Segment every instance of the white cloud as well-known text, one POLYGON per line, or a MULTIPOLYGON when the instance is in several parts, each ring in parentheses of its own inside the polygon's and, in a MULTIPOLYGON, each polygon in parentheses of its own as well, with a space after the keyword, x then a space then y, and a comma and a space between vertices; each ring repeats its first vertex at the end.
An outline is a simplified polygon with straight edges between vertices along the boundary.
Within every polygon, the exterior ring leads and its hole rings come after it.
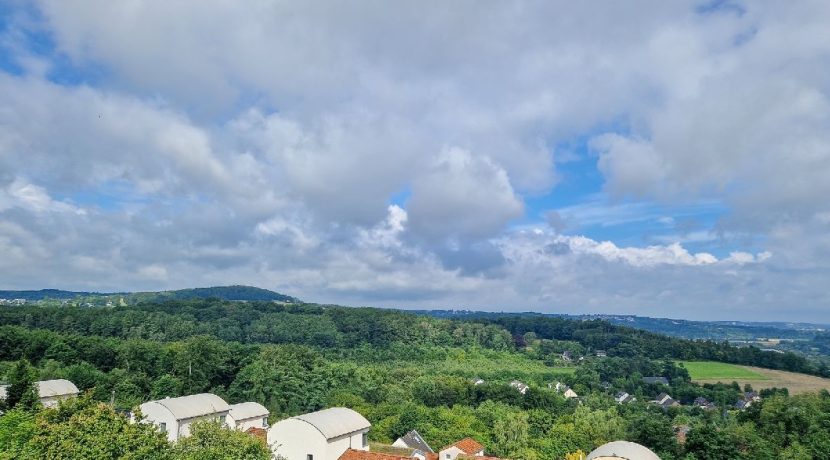
POLYGON ((666 304, 699 315, 818 318, 830 307, 823 288, 830 248, 830 178, 829 11, 827 2, 750 3, 735 11, 697 12, 698 2, 654 2, 596 5, 566 2, 497 3, 381 3, 357 5, 259 0, 244 3, 205 0, 197 10, 185 2, 141 3, 41 0, 38 14, 14 13, 0 35, 0 48, 24 71, 19 77, 0 72, 0 273, 9 287, 58 287, 123 290, 234 283, 258 284, 313 300, 394 305, 637 312, 667 315, 666 304), (588 139, 609 201, 586 197, 547 216, 559 231, 618 225, 659 224, 662 233, 643 237, 644 246, 536 231, 510 231, 509 224, 522 221, 528 199, 575 188, 556 166, 577 164, 567 147, 588 139), (26 42, 29 30, 47 34, 55 42, 57 57, 34 50, 26 42), (713 229, 683 228, 685 218, 708 212, 724 213, 713 229), (735 244, 731 255, 689 249, 717 237, 735 244), (751 235, 753 253, 734 235, 751 235))
POLYGON ((427 173, 414 179, 412 186, 412 198, 407 205, 413 231, 430 238, 461 237, 476 237, 489 236, 500 230, 509 221, 520 216, 523 210, 522 202, 512 188, 506 172, 487 157, 475 156, 468 151, 457 148, 445 149, 433 162, 427 173))

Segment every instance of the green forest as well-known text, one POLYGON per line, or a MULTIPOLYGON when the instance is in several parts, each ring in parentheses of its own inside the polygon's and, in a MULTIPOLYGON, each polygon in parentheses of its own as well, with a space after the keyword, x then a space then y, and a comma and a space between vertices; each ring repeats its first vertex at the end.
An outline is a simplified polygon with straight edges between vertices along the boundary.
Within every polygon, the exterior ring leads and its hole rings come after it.
POLYGON ((0 379, 7 383, 66 377, 86 394, 56 410, 40 409, 23 397, 8 398, 0 423, 0 458, 49 458, 55 445, 64 445, 68 452, 95 452, 101 458, 221 458, 231 451, 239 458, 268 458, 261 445, 205 423, 188 441, 171 446, 148 426, 128 424, 122 414, 146 400, 212 391, 230 402, 258 401, 271 411, 271 421, 330 406, 348 406, 371 420, 370 440, 386 444, 415 428, 436 448, 470 435, 486 446, 489 455, 513 459, 559 459, 578 451, 587 452, 606 442, 621 439, 642 443, 666 459, 783 459, 827 458, 830 451, 830 393, 791 395, 784 389, 761 391, 762 401, 741 412, 732 407, 747 388, 724 384, 699 386, 693 383, 679 361, 718 361, 828 376, 827 367, 794 354, 765 353, 756 348, 674 338, 597 321, 506 315, 444 319, 392 310, 264 301, 239 302, 216 299, 151 300, 109 308, 35 305, 0 307, 0 379), (683 405, 665 408, 648 402, 664 391, 683 405), (570 386, 580 398, 568 399, 551 387, 558 381, 570 386), (635 402, 618 405, 613 396, 622 390, 637 398, 635 402), (693 401, 701 396, 717 406, 712 410, 693 407, 693 401), (664 376, 670 385, 643 383, 644 376, 664 376), (514 379, 530 385, 524 395, 508 384, 514 379), (561 359, 565 350, 575 357, 571 362, 561 359))

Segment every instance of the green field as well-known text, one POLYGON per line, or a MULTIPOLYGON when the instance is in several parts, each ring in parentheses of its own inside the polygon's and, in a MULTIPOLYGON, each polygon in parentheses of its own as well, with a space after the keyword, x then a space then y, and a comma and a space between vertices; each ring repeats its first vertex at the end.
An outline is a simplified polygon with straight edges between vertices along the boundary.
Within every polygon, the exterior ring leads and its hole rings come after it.
POLYGON ((688 370, 690 377, 694 380, 708 380, 713 379, 736 380, 768 380, 767 376, 761 374, 748 369, 742 366, 718 362, 704 361, 681 361, 682 365, 688 370))

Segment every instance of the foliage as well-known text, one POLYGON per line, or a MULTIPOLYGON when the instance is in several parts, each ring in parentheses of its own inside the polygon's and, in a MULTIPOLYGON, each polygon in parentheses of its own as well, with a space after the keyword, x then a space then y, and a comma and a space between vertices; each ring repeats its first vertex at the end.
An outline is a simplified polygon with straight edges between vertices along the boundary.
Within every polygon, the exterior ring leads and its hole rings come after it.
POLYGON ((0 308, 0 378, 10 382, 23 377, 69 378, 88 394, 57 409, 11 410, 0 418, 1 458, 49 458, 55 448, 80 457, 143 456, 151 458, 216 458, 250 451, 253 459, 259 454, 251 439, 207 425, 194 431, 194 437, 172 448, 148 425, 130 425, 110 407, 94 403, 113 401, 116 410, 127 410, 148 399, 207 391, 216 393, 231 402, 258 401, 272 411, 271 421, 337 404, 355 408, 372 422, 371 441, 387 443, 416 428, 435 449, 470 435, 486 446, 489 454, 518 459, 560 459, 571 453, 588 452, 608 440, 627 439, 642 443, 666 459, 695 458, 819 458, 829 450, 830 393, 791 396, 784 390, 763 391, 764 401, 739 414, 733 406, 744 390, 736 384, 694 384, 688 369, 675 360, 712 360, 819 372, 796 357, 732 347, 727 344, 676 339, 596 321, 570 321, 558 318, 505 315, 443 319, 386 310, 291 303, 145 299, 141 303, 104 309, 39 306, 0 308), (665 391, 686 406, 664 410, 647 402, 665 391), (580 400, 567 399, 551 387, 559 381, 578 392, 580 400), (705 411, 690 406, 698 396, 718 404, 718 410, 705 411), (685 445, 678 445, 673 428, 678 425, 691 426, 685 445), (612 398, 617 391, 629 392, 638 402, 620 405, 612 398), (642 376, 665 376, 670 386, 644 384, 642 376), (515 379, 531 386, 524 395, 508 384, 515 379), (584 361, 564 362, 560 355, 567 350, 584 361), (595 358, 596 349, 606 350, 608 358, 595 358), (113 427, 95 436, 105 423, 113 427))
POLYGON ((34 380, 33 370, 27 360, 20 359, 12 368, 9 374, 9 385, 6 389, 6 393, 5 404, 9 409, 18 408, 25 410, 32 410, 39 406, 39 400, 34 380))
POLYGON ((261 440, 239 431, 227 429, 216 422, 204 421, 191 424, 191 435, 175 444, 173 451, 177 460, 271 460, 271 453, 266 444, 261 440))
POLYGON ((37 414, 35 433, 17 456, 21 459, 73 459, 84 458, 107 459, 173 459, 172 452, 166 438, 151 425, 130 423, 123 415, 117 413, 107 405, 95 402, 90 397, 87 396, 64 402, 56 409, 46 409, 37 414))

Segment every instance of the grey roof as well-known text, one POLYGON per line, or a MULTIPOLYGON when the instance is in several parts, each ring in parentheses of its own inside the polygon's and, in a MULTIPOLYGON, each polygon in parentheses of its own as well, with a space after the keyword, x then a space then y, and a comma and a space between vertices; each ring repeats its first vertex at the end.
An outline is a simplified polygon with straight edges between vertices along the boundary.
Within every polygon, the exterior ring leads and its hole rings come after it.
POLYGON ((226 412, 230 411, 230 406, 221 398, 215 394, 207 393, 192 395, 174 398, 167 398, 148 402, 141 405, 156 404, 166 408, 177 420, 182 420, 202 416, 226 412))
POLYGON ((254 418, 260 418, 268 416, 271 413, 264 406, 256 402, 245 402, 241 403, 230 405, 229 415, 236 421, 254 418))
POLYGON ((409 447, 420 451, 426 453, 435 453, 419 433, 415 430, 412 430, 401 437, 401 440, 409 447))
POLYGON ((337 407, 292 417, 295 419, 301 420, 315 427, 327 439, 333 439, 348 434, 370 428, 371 424, 368 420, 354 410, 342 407, 337 407))
POLYGON ((70 381, 65 379, 57 379, 53 380, 48 380, 35 382, 38 388, 39 398, 70 395, 77 395, 79 392, 78 388, 70 381))
MULTIPOLYGON (((71 395, 77 395, 79 392, 78 388, 70 381, 65 379, 55 379, 35 382, 38 389, 38 394, 40 398, 71 395)), ((10 385, 0 385, 0 399, 5 399, 7 396, 7 387, 10 385)))
POLYGON ((586 460, 606 458, 632 460, 661 460, 656 454, 647 448, 639 444, 626 441, 615 441, 603 445, 594 450, 587 456, 586 460))

